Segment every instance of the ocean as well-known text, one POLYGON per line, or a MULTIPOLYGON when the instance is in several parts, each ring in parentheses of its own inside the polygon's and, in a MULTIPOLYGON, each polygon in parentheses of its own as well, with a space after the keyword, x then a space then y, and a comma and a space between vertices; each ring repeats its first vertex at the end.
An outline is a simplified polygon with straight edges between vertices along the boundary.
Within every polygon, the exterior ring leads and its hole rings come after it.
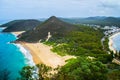
POLYGON ((32 57, 29 53, 29 51, 28 51, 21 46, 22 45, 16 44, 18 45, 9 42, 16 40, 17 38, 16 36, 10 33, 3 33, 1 32, 3 29, 4 28, 0 28, 0 79, 1 80, 5 77, 7 78, 8 76, 8 80, 16 80, 16 78, 20 77, 19 72, 24 66, 30 65, 34 65, 33 60, 32 62, 32 57))

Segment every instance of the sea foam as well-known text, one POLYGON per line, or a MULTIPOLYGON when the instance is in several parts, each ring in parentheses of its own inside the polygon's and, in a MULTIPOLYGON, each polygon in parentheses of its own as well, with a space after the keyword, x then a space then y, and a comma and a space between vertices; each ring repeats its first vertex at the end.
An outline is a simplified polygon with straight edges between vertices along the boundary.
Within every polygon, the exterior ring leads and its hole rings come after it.
POLYGON ((18 47, 25 57, 26 61, 26 64, 32 66, 36 65, 35 64, 33 60, 32 56, 29 51, 30 50, 25 49, 22 45, 18 44, 13 44, 16 45, 18 47))
MULTIPOLYGON (((29 51, 30 50, 25 49, 22 45, 18 44, 15 44, 20 50, 24 55, 27 61, 26 62, 27 64, 31 66, 35 66, 35 64, 33 60, 32 56, 29 51)), ((35 68, 34 69, 32 73, 33 75, 31 76, 35 79, 38 79, 38 75, 36 74, 38 74, 38 70, 37 67, 35 68)))
MULTIPOLYGON (((32 55, 31 56, 30 51, 25 48, 20 44, 16 44, 12 43, 18 47, 25 57, 26 61, 26 65, 27 64, 31 66, 34 66, 35 64, 33 60, 32 55)), ((17 39, 18 39, 17 35, 13 33, 10 34, 13 34, 16 38, 17 39)))

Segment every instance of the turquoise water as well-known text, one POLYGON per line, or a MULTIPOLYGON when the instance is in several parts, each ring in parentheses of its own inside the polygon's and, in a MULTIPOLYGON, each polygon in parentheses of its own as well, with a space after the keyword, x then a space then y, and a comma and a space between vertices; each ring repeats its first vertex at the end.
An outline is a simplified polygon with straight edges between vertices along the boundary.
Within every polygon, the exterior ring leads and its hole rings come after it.
POLYGON ((113 37, 112 41, 113 39, 113 47, 118 51, 120 51, 120 34, 119 34, 114 37, 113 37))
POLYGON ((23 66, 27 65, 26 62, 27 60, 24 54, 21 52, 19 47, 18 47, 14 44, 8 43, 11 41, 17 40, 16 39, 16 38, 13 34, 7 33, 1 33, 2 29, 1 27, 0 30, 0 80, 2 80, 3 77, 3 73, 4 75, 5 71, 8 72, 10 72, 9 79, 10 80, 16 80, 17 77, 19 77, 19 72, 22 68, 23 66))

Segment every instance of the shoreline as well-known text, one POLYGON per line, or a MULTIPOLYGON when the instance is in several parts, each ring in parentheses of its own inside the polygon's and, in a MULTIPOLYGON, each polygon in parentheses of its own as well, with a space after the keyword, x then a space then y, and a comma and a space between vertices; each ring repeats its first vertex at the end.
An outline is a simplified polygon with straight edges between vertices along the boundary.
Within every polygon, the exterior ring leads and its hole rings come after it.
MULTIPOLYGON (((19 42, 16 44, 20 44, 23 48, 27 50, 32 57, 33 62, 34 64, 38 64, 42 63, 53 68, 57 68, 56 67, 65 65, 67 63, 65 61, 71 58, 76 58, 73 56, 68 56, 70 55, 64 56, 63 57, 58 55, 55 53, 51 51, 51 47, 46 45, 42 43, 31 43, 23 42, 19 42)), ((116 53, 116 50, 113 46, 113 42, 114 44, 113 39, 114 37, 120 34, 120 32, 118 33, 117 33, 109 37, 109 43, 108 41, 109 49, 115 53, 116 53)), ((12 34, 14 34, 17 38, 17 35, 22 34, 20 33, 24 33, 20 31, 21 32, 12 32, 12 34)))
POLYGON ((113 47, 114 41, 113 43, 113 38, 120 34, 120 32, 117 33, 109 37, 109 41, 108 46, 109 44, 109 49, 115 53, 116 53, 116 49, 113 47))
MULTIPOLYGON (((16 44, 20 44, 23 48, 27 50, 32 57, 33 62, 36 64, 42 64, 40 63, 47 65, 45 66, 49 66, 53 68, 57 68, 58 66, 62 66, 66 64, 66 60, 73 58, 77 58, 74 56, 67 55, 65 56, 61 56, 56 53, 52 52, 51 49, 52 47, 49 46, 42 43, 31 43, 23 42, 19 42, 16 44)), ((12 32, 12 34, 18 35, 22 33, 23 32, 12 32)))
POLYGON ((25 48, 20 44, 13 44, 16 45, 18 47, 23 54, 26 60, 26 64, 32 66, 36 65, 35 64, 33 60, 32 55, 31 56, 30 51, 25 48))
POLYGON ((22 45, 22 47, 26 49, 26 50, 30 52, 28 53, 32 56, 32 60, 33 60, 35 64, 39 64, 42 63, 38 56, 34 54, 35 52, 36 51, 32 49, 24 42, 18 42, 20 43, 16 43, 22 45))
POLYGON ((46 65, 47 66, 49 66, 53 68, 57 68, 58 66, 62 66, 66 64, 66 62, 65 61, 71 58, 76 58, 73 56, 68 56, 70 55, 64 56, 63 57, 58 55, 55 53, 51 51, 51 47, 46 45, 42 43, 31 43, 23 42, 19 42, 19 44, 23 45, 23 47, 29 50, 31 55, 32 55, 33 59, 33 62, 34 60, 35 64, 39 64, 42 63, 46 65))
MULTIPOLYGON (((20 47, 20 50, 23 54, 27 61, 26 62, 27 65, 34 66, 36 64, 33 59, 33 57, 30 52, 28 48, 27 50, 26 46, 25 48, 24 45, 18 43, 14 43, 14 45, 16 45, 19 49, 20 47)), ((21 31, 17 32, 11 32, 11 34, 12 34, 17 38, 18 35, 23 33, 25 31, 21 31)))

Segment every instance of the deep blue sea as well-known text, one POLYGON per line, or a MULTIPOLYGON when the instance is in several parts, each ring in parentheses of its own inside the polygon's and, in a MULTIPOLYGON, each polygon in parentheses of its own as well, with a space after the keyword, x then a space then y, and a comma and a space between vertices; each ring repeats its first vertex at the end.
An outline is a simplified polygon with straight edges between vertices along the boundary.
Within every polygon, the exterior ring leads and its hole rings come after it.
POLYGON ((28 53, 27 55, 27 51, 25 51, 25 49, 19 47, 21 46, 17 46, 14 44, 8 42, 10 42, 16 40, 16 39, 15 35, 14 35, 10 33, 2 33, 1 30, 2 32, 2 28, 0 28, 0 77, 1 79, 0 80, 2 80, 2 79, 6 73, 7 71, 7 73, 10 72, 9 76, 9 80, 16 80, 17 77, 19 77, 19 72, 22 68, 23 67, 29 64, 29 59, 26 57, 24 57, 28 55, 30 59, 31 57, 28 53), (26 53, 24 55, 22 51, 21 53, 21 49, 24 49, 22 50, 26 53))

